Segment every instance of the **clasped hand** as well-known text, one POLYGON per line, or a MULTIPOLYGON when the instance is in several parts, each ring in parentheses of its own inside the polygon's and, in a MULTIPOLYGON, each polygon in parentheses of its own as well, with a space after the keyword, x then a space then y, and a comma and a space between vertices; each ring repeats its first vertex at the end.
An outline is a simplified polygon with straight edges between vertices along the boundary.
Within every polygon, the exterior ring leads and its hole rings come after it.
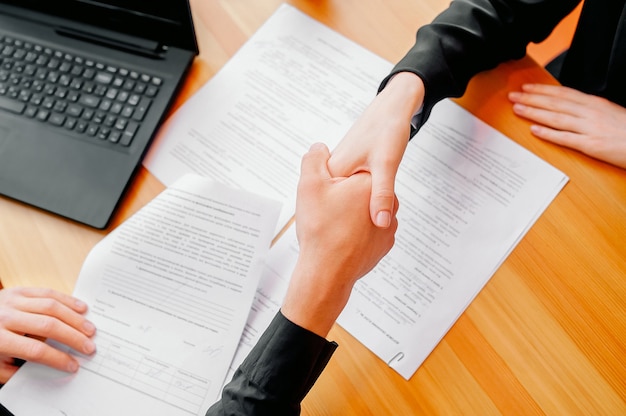
POLYGON ((323 337, 326 335, 347 302, 353 286, 359 278, 368 273, 393 246, 397 222, 398 201, 392 193, 394 209, 391 213, 388 228, 379 228, 372 223, 369 213, 370 194, 372 185, 371 176, 367 171, 344 177, 333 177, 328 169, 329 151, 324 144, 315 144, 303 158, 296 205, 296 232, 299 244, 299 255, 282 308, 283 314, 291 321, 323 337))

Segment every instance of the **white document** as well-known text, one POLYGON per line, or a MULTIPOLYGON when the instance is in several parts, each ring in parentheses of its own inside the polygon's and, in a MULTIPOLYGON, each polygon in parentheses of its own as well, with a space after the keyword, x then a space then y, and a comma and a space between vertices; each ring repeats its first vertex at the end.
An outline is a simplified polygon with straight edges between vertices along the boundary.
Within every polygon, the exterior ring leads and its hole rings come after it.
POLYGON ((284 299, 298 256, 299 248, 294 225, 290 225, 277 242, 273 245, 267 258, 266 265, 261 277, 244 331, 235 355, 231 363, 230 370, 224 382, 229 382, 237 369, 257 342, 280 308, 284 299))
POLYGON ((162 128, 143 163, 146 168, 166 186, 186 173, 195 173, 272 198, 284 204, 277 226, 277 234, 294 214, 296 191, 302 156, 314 142, 324 142, 332 150, 375 95, 379 84, 392 68, 391 64, 304 14, 292 6, 283 4, 274 13, 207 84, 178 109, 162 128))
POLYGON ((411 377, 529 229, 569 180, 564 174, 478 119, 452 101, 444 100, 436 105, 428 121, 410 142, 397 175, 396 190, 400 204, 398 215, 399 226, 394 247, 372 272, 358 282, 345 309, 337 322, 406 379, 411 377))
POLYGON ((113 231, 92 249, 83 266, 73 295, 89 304, 88 319, 95 323, 97 352, 89 357, 76 354, 82 366, 74 376, 27 362, 0 391, 0 399, 7 408, 17 415, 204 415, 209 406, 216 401, 243 331, 271 243, 280 208, 280 203, 245 191, 236 190, 195 175, 186 175, 113 231))

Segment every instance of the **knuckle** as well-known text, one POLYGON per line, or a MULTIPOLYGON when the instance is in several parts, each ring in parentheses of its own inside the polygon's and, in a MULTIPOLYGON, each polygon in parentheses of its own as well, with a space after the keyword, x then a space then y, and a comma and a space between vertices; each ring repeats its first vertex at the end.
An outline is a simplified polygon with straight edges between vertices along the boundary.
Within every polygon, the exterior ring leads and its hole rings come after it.
POLYGON ((30 361, 40 362, 46 355, 46 345, 42 342, 37 340, 33 340, 35 341, 30 343, 25 347, 24 352, 25 358, 30 361))
POLYGON ((585 97, 585 98, 591 106, 591 109, 593 109, 599 105, 604 104, 609 101, 603 97, 597 96, 598 95, 593 95, 589 94, 591 95, 585 97))
POLYGON ((38 320, 36 326, 35 330, 37 331, 37 335, 43 336, 47 337, 54 333, 57 327, 57 320, 53 318, 47 317, 38 320))
POLYGON ((40 301, 41 303, 41 307, 44 313, 48 315, 55 315, 59 310, 59 303, 55 300, 51 298, 45 298, 40 301))
POLYGON ((580 141, 580 150, 585 153, 590 154, 606 154, 610 152, 610 148, 605 141, 599 138, 595 137, 587 137, 580 141))
POLYGON ((53 298, 55 293, 53 289, 49 288, 41 288, 42 292, 41 295, 42 297, 51 299, 53 298))
POLYGON ((379 200, 392 201, 395 199, 395 194, 393 189, 382 188, 380 189, 376 189, 373 193, 373 197, 379 200))
POLYGON ((0 308, 0 328, 6 328, 11 326, 12 321, 11 314, 7 312, 4 308, 0 308))
POLYGON ((554 124, 560 126, 560 125, 564 125, 566 123, 570 120, 570 116, 562 113, 554 113, 553 116, 554 120, 554 124))

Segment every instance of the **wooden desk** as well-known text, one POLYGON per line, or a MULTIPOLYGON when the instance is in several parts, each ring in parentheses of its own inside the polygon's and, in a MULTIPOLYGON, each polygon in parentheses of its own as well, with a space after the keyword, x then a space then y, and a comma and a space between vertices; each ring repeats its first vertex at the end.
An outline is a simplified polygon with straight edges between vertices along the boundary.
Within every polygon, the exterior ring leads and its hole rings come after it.
MULTIPOLYGON (((460 104, 568 175, 571 180, 409 382, 402 378, 339 327, 335 327, 329 336, 341 345, 323 375, 303 404, 303 415, 535 415, 626 415, 626 172, 565 149, 539 141, 529 134, 528 124, 514 116, 505 94, 525 81, 555 82, 529 58, 506 64, 475 79, 460 104)), ((70 293, 86 254, 105 234, 164 189, 145 169, 141 169, 110 228, 104 232, 91 229, 0 197, 0 278, 5 286, 28 285, 49 286, 70 293)), ((411 1, 403 0, 292 0, 293 5, 393 63, 412 45, 416 28, 430 21, 450 0, 411 1)), ((280 4, 280 0, 191 0, 202 54, 178 103, 213 75, 280 4)))

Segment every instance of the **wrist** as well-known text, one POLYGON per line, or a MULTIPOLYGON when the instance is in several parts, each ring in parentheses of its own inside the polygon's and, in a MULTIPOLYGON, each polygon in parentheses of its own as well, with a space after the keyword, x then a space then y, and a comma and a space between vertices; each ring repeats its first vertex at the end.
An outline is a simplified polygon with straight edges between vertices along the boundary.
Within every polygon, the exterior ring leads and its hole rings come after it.
MULTIPOLYGON (((316 269, 308 266, 299 260, 294 270, 281 310, 284 316, 294 323, 322 337, 326 337, 348 300, 352 289, 352 284, 342 282, 341 277, 332 272, 316 269)), ((320 261, 312 263, 319 266, 320 261)))
POLYGON ((425 95, 425 88, 422 79, 417 75, 411 72, 400 72, 395 74, 390 78, 385 87, 381 92, 390 96, 393 101, 398 104, 399 109, 406 111, 407 117, 411 118, 421 110, 425 95))

